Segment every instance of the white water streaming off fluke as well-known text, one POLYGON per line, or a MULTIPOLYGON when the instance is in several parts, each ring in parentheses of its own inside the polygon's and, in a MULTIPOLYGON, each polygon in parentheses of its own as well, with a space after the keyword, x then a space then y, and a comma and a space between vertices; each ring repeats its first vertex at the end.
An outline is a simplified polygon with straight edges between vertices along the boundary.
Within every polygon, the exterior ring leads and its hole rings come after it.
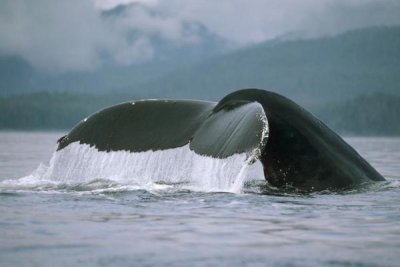
POLYGON ((268 136, 268 120, 263 112, 258 115, 258 119, 263 122, 263 129, 259 136, 259 146, 250 151, 235 154, 226 158, 218 158, 200 155, 190 149, 190 145, 162 150, 138 152, 122 151, 98 151, 95 146, 75 142, 54 153, 48 166, 42 164, 30 175, 17 179, 2 181, 0 187, 13 189, 55 190, 62 189, 84 191, 113 191, 140 190, 155 191, 167 189, 179 189, 207 192, 224 192, 241 193, 245 182, 249 180, 264 180, 263 167, 258 158, 268 136))
MULTIPOLYGON (((171 186, 194 191, 215 192, 226 192, 241 193, 245 180, 264 179, 261 162, 254 159, 256 152, 236 154, 224 159, 214 158, 197 154, 186 145, 178 148, 164 150, 139 152, 117 151, 106 152, 98 151, 95 147, 75 142, 61 150, 54 153, 48 167, 42 164, 30 175, 17 180, 4 181, 3 184, 9 182, 11 187, 18 186, 28 188, 43 185, 85 185, 91 190, 101 189, 101 183, 100 188, 96 188, 96 181, 106 181, 114 183, 114 187, 127 190, 127 186, 132 189, 158 190, 167 189, 171 186)), ((113 190, 112 186, 108 185, 107 190, 113 190)))

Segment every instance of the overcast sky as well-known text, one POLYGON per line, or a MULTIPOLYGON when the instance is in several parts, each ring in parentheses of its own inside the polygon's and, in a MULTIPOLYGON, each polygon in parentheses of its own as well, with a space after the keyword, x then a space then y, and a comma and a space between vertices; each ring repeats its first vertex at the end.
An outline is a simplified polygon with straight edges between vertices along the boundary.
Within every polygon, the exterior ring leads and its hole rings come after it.
POLYGON ((0 55, 19 55, 36 67, 47 70, 68 71, 92 70, 101 65, 101 55, 106 55, 113 59, 116 64, 130 64, 150 60, 154 53, 154 49, 150 41, 150 37, 157 36, 176 45, 199 41, 195 33, 189 33, 183 28, 184 23, 191 22, 201 23, 212 33, 238 47, 267 40, 288 33, 296 33, 306 37, 311 37, 336 33, 351 29, 377 25, 391 25, 400 24, 400 0, 217 0, 73 0, 1 0, 0 5, 0 55), (105 18, 101 12, 119 5, 117 4, 135 3, 119 17, 105 18), (134 41, 128 41, 126 36, 132 29, 143 33, 134 41))

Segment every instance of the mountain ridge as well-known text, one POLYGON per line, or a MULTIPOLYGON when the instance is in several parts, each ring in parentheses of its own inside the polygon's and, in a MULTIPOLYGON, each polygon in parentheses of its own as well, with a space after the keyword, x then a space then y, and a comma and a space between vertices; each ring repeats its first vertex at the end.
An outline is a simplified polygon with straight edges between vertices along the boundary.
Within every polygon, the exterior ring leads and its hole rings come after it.
POLYGON ((400 77, 400 26, 394 27, 377 27, 352 31, 330 37, 306 40, 293 40, 273 43, 267 42, 211 59, 196 65, 171 73, 142 85, 144 89, 151 91, 158 91, 160 95, 165 95, 173 97, 182 95, 191 98, 217 99, 230 91, 241 88, 263 88, 276 91, 306 105, 312 105, 316 102, 345 99, 363 93, 378 91, 394 94, 399 94, 400 77), (316 101, 310 101, 306 98, 316 98, 316 101))
POLYGON ((3 95, 44 91, 68 91, 72 93, 104 93, 117 91, 134 98, 193 98, 209 100, 217 100, 233 90, 244 88, 261 88, 278 92, 308 107, 319 105, 332 101, 341 101, 362 93, 379 92, 397 95, 400 90, 400 26, 377 27, 355 30, 329 37, 290 40, 280 39, 269 41, 224 54, 212 49, 209 55, 203 50, 204 56, 199 55, 188 60, 184 55, 179 62, 162 61, 125 67, 113 66, 92 72, 82 73, 67 73, 60 75, 41 76, 35 69, 18 57, 0 57, 0 91, 3 95))

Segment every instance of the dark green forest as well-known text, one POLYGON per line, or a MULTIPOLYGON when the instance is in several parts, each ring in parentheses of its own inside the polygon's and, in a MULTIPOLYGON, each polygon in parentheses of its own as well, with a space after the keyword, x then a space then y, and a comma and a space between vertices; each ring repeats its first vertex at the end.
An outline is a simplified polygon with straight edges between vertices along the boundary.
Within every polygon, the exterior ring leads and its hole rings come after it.
POLYGON ((321 107, 315 111, 315 114, 330 127, 344 135, 374 135, 383 136, 400 135, 400 96, 389 95, 380 93, 370 93, 372 94, 361 95, 347 101, 329 105, 325 107, 321 107))
MULTIPOLYGON (((32 93, 23 95, 3 97, 0 98, 0 129, 9 129, 32 130, 46 129, 50 130, 61 129, 66 130, 71 128, 81 120, 98 110, 111 105, 126 101, 133 98, 126 95, 91 95, 85 94, 77 95, 65 93, 32 93)), ((379 93, 373 93, 358 96, 343 102, 333 103, 329 105, 310 108, 313 113, 330 127, 342 134, 349 135, 400 135, 400 96, 396 96, 379 93)))
POLYGON ((38 130, 41 129, 68 129, 95 111, 105 107, 122 101, 125 97, 117 95, 93 95, 83 94, 57 93, 41 92, 12 96, 0 97, 0 129, 38 130))

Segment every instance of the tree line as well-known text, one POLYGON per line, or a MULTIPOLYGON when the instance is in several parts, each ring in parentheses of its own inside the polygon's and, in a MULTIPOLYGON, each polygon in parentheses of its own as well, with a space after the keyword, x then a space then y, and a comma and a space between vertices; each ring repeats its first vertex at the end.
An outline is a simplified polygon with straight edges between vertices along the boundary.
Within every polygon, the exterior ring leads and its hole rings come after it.
MULTIPOLYGON (((38 130, 69 129, 86 117, 98 110, 114 104, 134 99, 127 95, 110 94, 102 95, 59 93, 40 92, 20 95, 8 96, 0 97, 0 129, 25 130, 38 130)), ((400 96, 396 96, 382 93, 372 93, 370 94, 363 94, 345 101, 334 103, 312 108, 312 112, 330 127, 341 134, 366 135, 400 135, 400 96)))

